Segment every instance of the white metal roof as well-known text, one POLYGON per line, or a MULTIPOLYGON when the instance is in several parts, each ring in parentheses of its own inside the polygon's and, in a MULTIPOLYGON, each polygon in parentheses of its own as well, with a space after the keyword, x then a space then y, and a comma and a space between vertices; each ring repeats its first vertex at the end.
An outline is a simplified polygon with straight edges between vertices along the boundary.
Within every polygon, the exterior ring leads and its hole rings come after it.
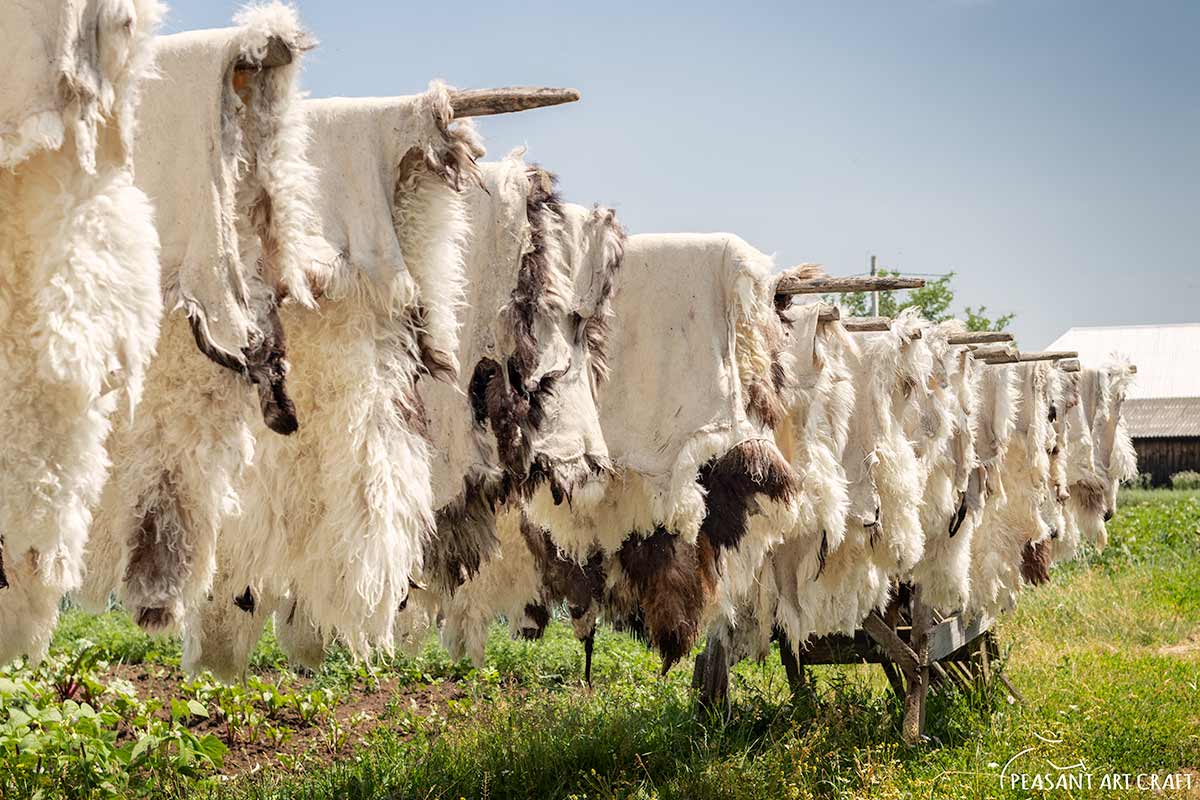
POLYGON ((1045 349, 1052 350, 1077 350, 1083 367, 1099 367, 1108 362, 1114 353, 1126 357, 1139 369, 1127 397, 1132 398, 1175 398, 1200 397, 1200 322, 1184 324, 1071 328, 1045 349))

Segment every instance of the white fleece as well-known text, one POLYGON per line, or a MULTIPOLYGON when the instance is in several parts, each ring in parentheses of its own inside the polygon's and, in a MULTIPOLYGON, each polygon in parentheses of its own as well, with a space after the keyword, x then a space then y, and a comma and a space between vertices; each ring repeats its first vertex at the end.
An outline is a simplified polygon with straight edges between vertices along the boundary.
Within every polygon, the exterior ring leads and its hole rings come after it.
POLYGON ((217 535, 224 518, 239 511, 236 481, 255 451, 251 422, 260 418, 254 389, 244 377, 203 357, 196 347, 201 342, 240 364, 243 346, 259 344, 278 294, 309 303, 309 281, 327 272, 306 257, 316 223, 312 207, 316 175, 303 156, 307 136, 296 84, 302 53, 313 44, 290 7, 276 3, 244 10, 235 20, 238 27, 161 37, 154 42, 161 78, 147 86, 137 150, 137 180, 158 207, 155 221, 163 243, 163 294, 173 309, 165 318, 159 350, 148 371, 143 403, 136 419, 115 429, 108 445, 114 474, 106 487, 92 535, 94 544, 83 599, 93 605, 102 604, 116 581, 121 581, 121 597, 145 628, 169 627, 180 619, 185 608, 204 599, 213 575, 217 535), (234 71, 240 59, 262 57, 272 36, 282 39, 293 53, 291 64, 250 73, 244 84, 234 71), (187 317, 197 325, 195 338, 187 317))
POLYGON ((140 84, 150 72, 149 41, 163 8, 150 0, 106 0, 94 3, 62 2, 29 3, 6 9, 0 35, 0 62, 9 85, 0 101, 0 398, 0 545, 11 588, 0 590, 0 662, 21 654, 42 657, 55 623, 59 598, 80 585, 88 528, 110 465, 103 446, 114 417, 129 418, 141 397, 144 372, 154 351, 161 313, 159 286, 159 242, 146 196, 134 186, 129 153, 140 84))

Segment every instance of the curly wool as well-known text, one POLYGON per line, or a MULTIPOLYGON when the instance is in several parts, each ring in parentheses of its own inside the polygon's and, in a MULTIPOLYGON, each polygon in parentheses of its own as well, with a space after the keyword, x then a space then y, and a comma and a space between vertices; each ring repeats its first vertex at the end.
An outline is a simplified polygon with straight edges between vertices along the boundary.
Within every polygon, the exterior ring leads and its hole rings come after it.
POLYGON ((257 417, 252 380, 259 382, 262 413, 285 430, 294 429, 282 383, 286 371, 277 306, 284 295, 308 302, 309 263, 302 253, 313 228, 313 171, 303 157, 307 133, 298 109, 299 55, 312 44, 291 9, 278 3, 248 10, 238 17, 240 28, 165 36, 156 42, 164 77, 145 98, 154 109, 138 141, 139 177, 160 207, 156 224, 170 246, 163 251, 163 290, 168 300, 180 304, 164 320, 158 355, 148 369, 142 409, 131 423, 117 426, 108 444, 114 475, 105 489, 92 533, 94 544, 83 598, 93 604, 103 603, 116 578, 122 598, 140 624, 151 630, 173 626, 186 608, 204 599, 213 574, 217 535, 224 518, 239 511, 236 480, 254 453, 251 421, 257 417), (207 167, 153 159, 169 145, 174 127, 190 123, 169 90, 172 83, 203 80, 210 73, 218 83, 197 88, 220 98, 219 120, 200 115, 220 142, 221 158, 206 161, 207 167), (293 51, 292 64, 254 72, 240 98, 234 93, 232 75, 238 59, 262 57, 271 36, 281 37, 293 51), (178 196, 215 191, 212 199, 219 225, 192 224, 191 209, 178 209, 178 196), (209 313, 229 303, 243 310, 247 327, 222 313, 219 329, 209 313), (197 258, 200 252, 221 252, 223 262, 197 258), (179 185, 182 174, 197 184, 179 185), (197 350, 223 364, 218 368, 197 350))
MULTIPOLYGON (((108 0, 90 5, 70 4, 54 22, 63 37, 57 99, 65 105, 43 118, 41 133, 28 140, 0 142, 0 159, 16 170, 0 169, 0 174, 0 303, 0 461, 0 563, 6 565, 8 588, 0 590, 0 657, 43 656, 57 617, 58 600, 80 586, 87 533, 110 465, 103 446, 114 417, 130 417, 141 396, 144 372, 154 351, 161 313, 157 236, 146 196, 133 185, 129 148, 140 83, 149 73, 149 41, 163 9, 156 2, 108 0), (74 27, 88 32, 84 40, 71 37, 74 27)), ((60 4, 48 3, 44 9, 56 13, 60 4)))

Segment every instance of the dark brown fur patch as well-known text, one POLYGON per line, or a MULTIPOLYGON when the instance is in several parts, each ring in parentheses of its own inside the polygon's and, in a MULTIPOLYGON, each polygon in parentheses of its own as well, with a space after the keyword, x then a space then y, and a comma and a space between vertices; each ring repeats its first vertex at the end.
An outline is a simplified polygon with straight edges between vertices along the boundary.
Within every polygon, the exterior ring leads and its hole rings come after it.
POLYGON ((480 567, 495 551, 499 544, 495 530, 495 506, 504 494, 504 487, 483 479, 464 479, 463 489, 458 497, 435 513, 436 530, 425 550, 425 567, 437 588, 447 596, 453 595, 459 586, 477 574, 480 567))
POLYGON ((565 603, 573 619, 578 619, 600 602, 604 589, 603 555, 598 551, 591 553, 586 564, 582 565, 561 555, 551 539, 549 531, 532 523, 522 514, 521 532, 542 580, 542 595, 544 603, 552 607, 565 603))
POLYGON ((685 655, 696 641, 704 611, 715 590, 717 577, 715 552, 709 542, 702 538, 697 545, 690 545, 660 526, 648 537, 635 534, 628 538, 618 553, 619 563, 636 594, 642 621, 649 634, 649 642, 663 655, 664 672, 685 655))
MULTIPOLYGON (((185 576, 191 568, 191 554, 179 523, 177 509, 167 509, 143 504, 139 523, 129 536, 129 557, 123 578, 128 593, 135 603, 139 598, 147 596, 156 597, 162 594, 162 584, 173 576, 185 576)), ((139 606, 135 612, 138 624, 147 630, 157 630, 170 625, 172 615, 167 609, 154 607, 148 608, 139 606)), ((174 498, 177 492, 170 474, 163 473, 157 493, 159 497, 174 498)))
POLYGON ((1048 582, 1050 578, 1051 551, 1049 542, 1043 541, 1037 543, 1027 542, 1024 547, 1022 555, 1021 574, 1024 580, 1031 585, 1037 586, 1048 582))
POLYGON ((521 632, 522 638, 528 640, 540 639, 550 619, 549 609, 543 603, 528 603, 524 608, 525 614, 533 622, 533 629, 522 625, 521 632))
POLYGON ((257 607, 254 595, 250 586, 247 586, 243 593, 233 598, 233 604, 239 609, 247 613, 253 614, 257 607))
POLYGON ((552 174, 536 166, 530 166, 527 171, 529 190, 526 201, 527 218, 530 225, 530 250, 523 257, 518 274, 517 285, 512 293, 509 313, 515 341, 517 362, 522 374, 529 374, 537 366, 538 348, 534 329, 536 320, 541 311, 543 299, 551 285, 551 267, 547 250, 547 233, 543 224, 543 213, 561 216, 561 200, 556 191, 557 178, 552 174))
POLYGON ((286 341, 282 324, 276 307, 272 306, 267 314, 268 327, 260 340, 243 349, 242 360, 236 360, 216 348, 205 335, 198 318, 189 317, 194 340, 201 353, 218 365, 235 372, 247 379, 257 388, 264 422, 271 431, 285 435, 295 432, 299 426, 294 405, 286 391, 286 341))
POLYGON ((0 537, 0 589, 5 589, 9 587, 9 585, 4 568, 3 553, 3 537, 0 537))
POLYGON ((698 482, 706 491, 706 514, 699 533, 716 548, 736 548, 747 530, 750 513, 756 507, 755 494, 762 494, 774 501, 784 501, 795 495, 799 482, 798 477, 774 447, 765 441, 748 441, 736 445, 718 459, 707 462, 699 471, 698 482))

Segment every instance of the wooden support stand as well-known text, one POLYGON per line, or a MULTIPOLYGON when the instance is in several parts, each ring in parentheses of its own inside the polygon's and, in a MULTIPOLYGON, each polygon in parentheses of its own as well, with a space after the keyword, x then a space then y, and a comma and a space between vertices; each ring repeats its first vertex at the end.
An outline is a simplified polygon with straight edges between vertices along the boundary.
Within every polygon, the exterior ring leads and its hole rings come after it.
MULTIPOLYGON (((1025 702, 1005 676, 994 671, 999 652, 991 630, 995 621, 988 616, 967 620, 958 614, 943 618, 922 602, 920 588, 903 587, 885 614, 872 612, 853 636, 833 635, 812 639, 796 654, 783 631, 776 630, 782 662, 793 697, 812 689, 805 677, 804 666, 879 663, 903 708, 902 738, 909 745, 921 744, 925 737, 927 697, 931 689, 939 690, 952 685, 967 689, 983 686, 998 678, 1015 700, 1025 702)), ((706 650, 698 656, 692 681, 700 708, 729 713, 729 655, 718 638, 710 636, 706 650)))

